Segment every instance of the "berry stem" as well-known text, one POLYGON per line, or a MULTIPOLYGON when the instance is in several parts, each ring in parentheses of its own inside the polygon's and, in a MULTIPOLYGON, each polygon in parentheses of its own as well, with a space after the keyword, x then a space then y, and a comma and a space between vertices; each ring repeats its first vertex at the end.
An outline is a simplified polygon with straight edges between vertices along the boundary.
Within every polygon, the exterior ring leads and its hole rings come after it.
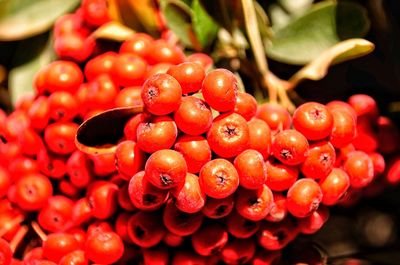
POLYGON ((14 253, 18 246, 24 238, 28 231, 29 230, 27 226, 25 225, 24 225, 20 227, 16 234, 10 242, 10 244, 9 244, 12 251, 14 253))
POLYGON ((42 241, 46 241, 47 237, 47 235, 45 233, 42 229, 37 222, 33 221, 32 220, 31 225, 32 227, 35 232, 40 238, 42 241))

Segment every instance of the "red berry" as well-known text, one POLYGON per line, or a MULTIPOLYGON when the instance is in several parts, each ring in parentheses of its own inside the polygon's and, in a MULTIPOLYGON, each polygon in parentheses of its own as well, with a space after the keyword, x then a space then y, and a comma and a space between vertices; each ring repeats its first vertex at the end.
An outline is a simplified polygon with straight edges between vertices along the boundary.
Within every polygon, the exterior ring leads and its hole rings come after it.
POLYGON ((331 132, 333 124, 333 118, 331 114, 328 110, 326 106, 315 102, 309 102, 303 104, 297 108, 293 115, 293 124, 294 128, 305 136, 309 140, 319 140, 325 138, 329 136, 331 132))
POLYGON ((287 215, 286 198, 286 197, 279 193, 274 193, 273 196, 274 197, 274 201, 271 207, 270 213, 266 216, 265 220, 269 221, 270 222, 279 222, 285 219, 287 215))
POLYGON ((273 130, 285 130, 290 128, 291 124, 291 117, 288 111, 283 107, 277 104, 265 103, 263 104, 258 106, 257 112, 256 115, 257 118, 265 121, 272 131, 273 130))
POLYGON ((286 204, 288 210, 293 216, 301 218, 309 215, 318 208, 323 196, 320 186, 314 180, 310 179, 300 179, 293 184, 288 191, 287 196, 287 200, 286 204))
POLYGON ((248 122, 249 134, 249 141, 248 148, 256 150, 260 152, 265 160, 269 157, 270 153, 271 143, 271 131, 267 123, 262 120, 257 118, 253 118, 248 122))
POLYGON ((203 256, 209 256, 213 254, 219 253, 228 241, 228 234, 224 227, 217 223, 213 223, 209 225, 204 226, 191 236, 192 245, 195 251, 199 254, 203 256))
POLYGON ((145 33, 135 33, 132 37, 122 43, 122 44, 119 51, 121 53, 126 53, 135 54, 143 58, 144 58, 148 55, 149 51, 150 48, 154 40, 151 36, 145 33))
POLYGON ((99 219, 105 219, 109 218, 116 212, 117 208, 117 198, 118 186, 115 184, 108 181, 98 181, 91 183, 91 187, 89 187, 87 197, 92 208, 92 212, 91 212, 93 216, 99 219))
POLYGON ((63 91, 59 91, 51 94, 48 99, 49 109, 49 114, 51 118, 55 121, 71 121, 78 114, 79 110, 78 102, 72 94, 68 92, 63 91))
POLYGON ((310 215, 304 218, 299 219, 299 226, 301 233, 306 234, 312 234, 316 232, 321 229, 321 228, 328 219, 329 217, 329 209, 326 207, 322 205, 315 211, 310 215))
POLYGON ((224 69, 215 69, 208 73, 204 79, 201 92, 206 102, 214 109, 221 112, 231 111, 234 110, 237 98, 238 90, 238 86, 236 78, 233 73, 228 70, 224 69))
MULTIPOLYGON (((68 61, 55 61, 50 64, 40 71, 42 71, 43 71, 45 76, 44 79, 44 86, 48 92, 52 93, 56 91, 66 91, 72 93, 74 93, 83 82, 83 76, 82 72, 78 66, 78 65, 72 62, 68 61)), ((39 77, 40 75, 41 72, 39 72, 39 77)))
POLYGON ((217 199, 210 197, 207 198, 206 203, 202 209, 202 213, 207 217, 213 219, 217 219, 222 218, 230 214, 232 211, 234 207, 234 199, 233 195, 220 199, 217 199))
POLYGON ((106 0, 83 0, 81 4, 82 9, 83 13, 83 17, 86 22, 91 25, 97 27, 110 21, 110 18, 106 0))
POLYGON ((326 205, 333 205, 337 203, 341 199, 348 189, 350 185, 349 177, 345 171, 339 168, 334 168, 327 177, 326 177, 319 182, 323 196, 322 203, 326 205))
POLYGON ((124 250, 124 245, 120 237, 116 233, 109 231, 103 231, 95 233, 87 238, 85 245, 85 253, 88 259, 96 263, 105 264, 111 264, 116 262, 122 257, 124 250))
POLYGON ((150 183, 159 188, 163 189, 167 189, 179 186, 184 184, 187 171, 187 166, 185 161, 182 155, 178 152, 171 150, 165 149, 154 152, 148 159, 145 165, 145 177, 150 183))
POLYGON ((84 73, 87 80, 90 81, 94 80, 96 77, 102 74, 108 74, 110 73, 115 61, 116 55, 116 53, 112 52, 107 52, 93 58, 87 62, 84 69, 84 73))
POLYGON ((165 229, 163 225, 160 221, 160 217, 157 213, 153 212, 147 212, 139 211, 131 216, 128 222, 128 234, 131 240, 137 245, 141 247, 147 247, 145 248, 156 246, 162 239, 165 233, 165 229))
POLYGON ((255 117, 257 110, 257 102, 255 98, 251 95, 247 93, 243 92, 238 92, 238 94, 234 110, 234 112, 239 114, 243 117, 248 121, 255 117))
POLYGON ((205 77, 205 72, 203 68, 200 64, 191 62, 185 62, 178 65, 172 65, 166 73, 172 76, 180 83, 182 90, 182 94, 190 94, 199 91, 202 85, 203 80, 205 77))
POLYGON ((295 130, 285 130, 276 134, 274 140, 272 144, 272 152, 275 157, 283 163, 289 165, 297 165, 302 163, 306 158, 307 153, 309 146, 307 139, 299 132, 295 130))
POLYGON ((139 56, 132 54, 124 53, 126 54, 118 54, 115 58, 111 71, 111 75, 114 81, 119 85, 123 87, 133 86, 137 86, 142 85, 147 69, 147 62, 139 56))
POLYGON ((275 223, 263 222, 257 234, 258 245, 267 250, 271 251, 280 250, 284 248, 288 244, 296 237, 298 233, 298 229, 294 223, 291 219, 285 219, 281 222, 275 223))
POLYGON ((202 167, 200 171, 199 178, 200 185, 205 194, 213 198, 220 199, 227 197, 235 192, 239 185, 239 177, 237 172, 234 166, 228 160, 222 159, 215 159, 208 162, 202 167))
POLYGON ((57 195, 49 198, 46 205, 39 211, 38 220, 41 227, 46 230, 52 232, 59 232, 64 231, 69 223, 72 216, 74 202, 65 196, 57 195))
POLYGON ((5 265, 7 265, 12 264, 13 254, 9 244, 7 241, 1 238, 0 239, 0 264, 5 265))
POLYGON ((198 176, 187 172, 184 185, 176 188, 171 191, 172 194, 175 198, 175 203, 177 208, 182 211, 188 213, 192 213, 199 212, 203 207, 205 203, 205 195, 200 186, 198 176))
POLYGON ((254 221, 259 221, 265 218, 268 214, 272 206, 273 202, 273 195, 271 190, 264 184, 262 187, 256 190, 249 190, 241 188, 238 190, 237 195, 235 202, 236 209, 238 213, 247 219, 254 221))
POLYGON ((348 154, 346 161, 344 163, 343 168, 349 176, 350 182, 351 187, 356 188, 361 188, 367 186, 373 180, 374 176, 374 170, 373 163, 370 157, 365 153, 361 151, 355 151, 348 154))
POLYGON ((227 217, 226 222, 226 227, 230 235, 234 236, 234 237, 243 239, 245 238, 249 238, 255 234, 258 230, 260 226, 261 222, 255 222, 248 219, 239 214, 235 211, 234 211, 227 217))
POLYGON ((48 199, 52 195, 53 191, 52 185, 48 178, 41 174, 38 173, 34 174, 29 174, 22 177, 16 182, 16 191, 15 198, 18 205, 21 209, 28 211, 35 211, 40 209, 46 204, 48 199))
POLYGON ((193 213, 188 213, 181 211, 177 208, 172 200, 169 200, 167 203, 163 213, 163 222, 168 231, 175 234, 179 236, 187 236, 192 234, 196 232, 200 227, 203 222, 204 217, 201 212, 193 213))
POLYGON ((250 189, 257 189, 261 188, 267 179, 267 169, 262 156, 257 150, 247 149, 241 153, 236 157, 234 161, 234 165, 239 175, 239 183, 243 188, 250 189))
POLYGON ((207 134, 207 139, 211 148, 211 150, 221 157, 228 158, 233 157, 237 155, 246 149, 247 149, 249 141, 249 131, 248 126, 246 121, 243 117, 236 113, 227 113, 219 115, 215 118, 207 134))
POLYGON ((57 122, 50 125, 45 129, 44 136, 44 140, 48 148, 53 152, 57 154, 66 155, 72 153, 76 149, 75 142, 75 136, 78 128, 77 124, 70 122, 57 122))
POLYGON ((73 235, 66 233, 54 233, 48 235, 46 239, 43 243, 43 256, 49 260, 57 262, 65 255, 69 253, 78 249, 79 247, 78 242, 73 235))
POLYGON ((169 63, 175 65, 182 63, 184 60, 185 56, 182 50, 176 46, 173 45, 164 40, 160 39, 151 43, 149 50, 146 55, 145 57, 149 63, 153 65, 159 63, 169 63))
POLYGON ((180 105, 182 96, 182 91, 181 87, 179 83, 176 79, 171 76, 167 74, 157 74, 148 78, 145 82, 142 87, 142 94, 141 94, 144 105, 149 112, 155 115, 166 115, 178 109, 180 105))
POLYGON ((335 149, 330 142, 322 141, 311 144, 308 153, 307 157, 303 163, 302 163, 300 168, 303 175, 309 178, 317 179, 321 179, 326 177, 331 171, 335 163, 336 157, 335 149))
POLYGON ((333 126, 330 138, 330 141, 334 147, 339 148, 343 147, 351 143, 355 139, 357 131, 356 124, 356 119, 345 109, 335 109, 331 111, 333 119, 333 126))
POLYGON ((121 176, 128 180, 135 174, 139 171, 143 169, 145 158, 144 152, 140 150, 138 146, 135 142, 128 140, 119 143, 115 152, 115 157, 116 161, 115 162, 117 169, 121 176))
POLYGON ((130 87, 125 87, 124 89, 120 90, 115 100, 115 105, 117 108, 122 107, 142 107, 143 105, 143 101, 141 97, 141 87, 139 86, 134 86, 130 87))
POLYGON ((299 173, 298 167, 290 166, 277 162, 267 161, 266 163, 267 175, 267 179, 265 183, 271 190, 276 191, 284 191, 290 188, 296 181, 298 177, 299 173))
POLYGON ((89 263, 84 251, 82 250, 76 250, 67 254, 60 260, 59 265, 88 265, 89 263))

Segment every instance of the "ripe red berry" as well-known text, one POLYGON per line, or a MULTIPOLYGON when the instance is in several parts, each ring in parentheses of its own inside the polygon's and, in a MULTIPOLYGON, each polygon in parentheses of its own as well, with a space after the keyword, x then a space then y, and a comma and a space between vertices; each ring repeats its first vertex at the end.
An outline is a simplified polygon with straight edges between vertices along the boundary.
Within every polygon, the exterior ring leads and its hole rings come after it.
POLYGON ((188 213, 181 211, 177 208, 172 200, 169 200, 167 203, 163 213, 163 222, 168 231, 175 234, 179 236, 186 236, 191 235, 197 231, 203 223, 204 215, 200 212, 192 213, 188 213))
POLYGON ((249 141, 248 148, 256 150, 260 152, 265 160, 269 157, 270 153, 271 143, 271 131, 267 123, 262 120, 257 118, 253 118, 248 122, 249 134, 249 141))
POLYGON ((243 117, 248 121, 255 117, 257 110, 257 102, 255 98, 251 95, 247 93, 243 92, 238 92, 238 94, 234 110, 234 112, 239 114, 243 117))
POLYGON ((331 171, 335 163, 336 157, 335 149, 330 142, 322 141, 311 144, 308 152, 307 157, 300 167, 302 174, 308 178, 319 179, 325 178, 331 171))
POLYGON ((205 194, 213 198, 220 199, 227 197, 235 192, 239 185, 239 177, 237 171, 233 165, 228 160, 222 159, 215 159, 208 162, 202 167, 200 171, 199 178, 200 185, 205 194))
POLYGON ((44 74, 44 86, 48 92, 52 93, 58 91, 66 91, 72 93, 74 93, 83 82, 83 75, 78 65, 72 62, 68 61, 55 61, 50 64, 43 69, 39 73, 39 78, 43 70, 44 74))
POLYGON ((129 197, 131 201, 135 207, 141 210, 154 210, 160 208, 167 200, 169 196, 168 191, 157 188, 148 182, 144 176, 145 175, 144 171, 140 171, 134 175, 130 180, 128 188, 129 197))
POLYGON ((348 102, 355 111, 357 115, 357 117, 359 117, 363 116, 371 119, 372 120, 376 120, 379 114, 379 111, 376 102, 371 96, 364 94, 356 94, 351 96, 348 100, 348 102))
POLYGON ((193 173, 198 173, 204 164, 210 161, 212 156, 210 147, 207 141, 203 136, 199 136, 181 135, 175 143, 174 148, 177 151, 182 154, 186 162, 188 168, 188 172, 193 173))
POLYGON ((122 44, 119 51, 121 53, 126 53, 135 54, 143 58, 144 58, 148 55, 150 47, 152 44, 154 40, 151 36, 145 33, 135 33, 132 37, 122 43, 122 44))
POLYGON ((263 222, 257 234, 257 240, 259 245, 266 250, 272 251, 281 250, 293 240, 298 234, 298 229, 295 224, 293 220, 286 218, 282 222, 274 223, 267 222, 263 222))
POLYGON ((222 249, 221 253, 222 261, 226 264, 247 264, 253 257, 256 251, 256 246, 255 242, 251 239, 234 239, 226 244, 226 246, 222 249))
POLYGON ((78 103, 74 96, 71 93, 63 91, 58 91, 51 94, 48 99, 49 111, 50 118, 56 121, 71 121, 74 117, 78 115, 79 109, 78 103))
POLYGON ((99 181, 91 183, 91 187, 88 188, 87 193, 87 197, 90 204, 92 208, 91 214, 95 217, 99 219, 105 219, 109 218, 116 212, 117 208, 117 197, 118 187, 116 184, 106 181, 99 180, 99 181))
POLYGON ((302 234, 312 234, 316 232, 321 229, 321 228, 328 219, 329 217, 329 209, 325 206, 322 205, 315 211, 310 215, 304 218, 300 218, 299 221, 299 228, 302 234))
POLYGON ((289 165, 297 165, 302 163, 306 158, 307 153, 309 146, 307 139, 299 132, 295 130, 285 130, 276 134, 274 140, 272 144, 272 152, 275 157, 283 163, 289 165))
POLYGON ((256 117, 260 119, 265 121, 272 131, 273 130, 285 130, 290 128, 291 124, 291 117, 288 111, 283 107, 277 104, 268 103, 264 103, 264 104, 258 106, 256 117))
POLYGON ((133 54, 125 53, 123 54, 118 54, 115 58, 111 71, 111 75, 115 83, 123 87, 133 86, 137 86, 142 85, 147 69, 147 64, 145 60, 138 56, 133 54))
POLYGON ((206 102, 214 109, 221 112, 232 111, 234 110, 237 98, 238 90, 238 86, 236 78, 233 73, 228 70, 224 69, 215 69, 208 73, 204 79, 202 86, 201 92, 206 102))
POLYGON ((178 128, 183 132, 190 135, 200 135, 208 131, 212 123, 213 119, 211 110, 205 102, 199 98, 192 96, 187 96, 182 98, 182 101, 179 107, 174 113, 174 119, 178 128))
POLYGON ((135 142, 128 140, 119 143, 115 152, 115 157, 116 161, 115 162, 117 169, 121 176, 128 180, 135 174, 139 171, 143 169, 144 164, 145 160, 145 156, 144 152, 140 150, 138 146, 135 142))
POLYGON ((112 71, 111 70, 113 67, 115 60, 117 54, 114 52, 108 52, 101 54, 89 60, 86 64, 84 69, 84 73, 87 80, 90 81, 94 80, 96 77, 102 74, 108 74, 112 71))
POLYGON ((43 175, 38 173, 25 175, 17 180, 16 185, 16 192, 15 196, 16 202, 21 209, 28 211, 35 211, 40 209, 46 204, 48 199, 53 194, 53 188, 51 183, 47 177, 43 175))
POLYGON ((7 241, 1 238, 0 239, 0 263, 3 265, 7 265, 12 264, 13 254, 9 244, 7 241))
POLYGON ((89 24, 96 27, 100 26, 110 21, 110 18, 107 6, 107 2, 104 0, 83 0, 81 4, 83 16, 84 20, 89 24))
POLYGON ((333 119, 333 126, 330 138, 330 141, 334 147, 339 148, 343 147, 351 143, 355 138, 357 134, 356 120, 352 114, 344 109, 335 109, 331 111, 333 119))
POLYGON ((206 203, 202 209, 202 213, 207 217, 213 219, 217 219, 222 218, 230 214, 232 211, 234 207, 234 195, 232 195, 221 199, 217 199, 210 197, 207 198, 206 203))
MULTIPOLYGON (((136 136, 137 140, 137 144, 144 152, 151 153, 155 152, 162 149, 168 149, 172 147, 178 135, 178 131, 175 122, 168 116, 157 116, 150 120, 145 120, 137 125, 136 136)), ((130 138, 134 138, 133 134, 130 138)))
POLYGON ((276 162, 271 161, 267 161, 266 163, 267 175, 267 179, 265 183, 271 190, 276 191, 284 191, 288 189, 295 183, 298 178, 299 172, 298 167, 290 166, 276 162))
POLYGON ((301 218, 305 217, 309 215, 318 208, 323 196, 320 186, 314 180, 305 178, 297 181, 291 186, 287 193, 287 199, 286 204, 288 210, 293 216, 301 218))
POLYGON ((267 179, 267 169, 262 156, 258 151, 251 149, 247 149, 241 153, 236 157, 234 161, 234 165, 238 173, 239 177, 239 183, 241 187, 248 189, 257 189, 261 188, 267 179))
POLYGON ((30 126, 34 129, 38 131, 42 131, 48 124, 50 117, 50 110, 48 98, 44 96, 39 96, 32 104, 28 111, 28 115, 30 120, 30 126))
POLYGON ((374 176, 374 170, 373 163, 370 157, 365 153, 361 151, 355 151, 348 154, 346 161, 344 163, 343 168, 349 176, 350 182, 351 187, 356 188, 361 188, 367 186, 373 180, 374 176))
POLYGON ((184 212, 188 213, 192 213, 199 212, 204 206, 206 197, 200 186, 198 176, 187 172, 184 185, 181 187, 174 188, 171 192, 175 199, 175 204, 178 209, 184 212))
POLYGON ((337 203, 341 199, 348 189, 350 185, 350 181, 349 177, 345 171, 339 168, 334 168, 328 176, 320 181, 319 185, 320 185, 323 196, 322 203, 326 205, 333 205, 337 203))
POLYGON ((333 124, 333 118, 327 107, 319 103, 313 102, 309 102, 303 104, 297 108, 293 115, 293 124, 294 128, 305 136, 309 140, 319 140, 325 138, 329 136, 331 132, 333 124))
POLYGON ((118 95, 116 97, 115 101, 115 105, 117 108, 122 107, 142 107, 143 105, 143 101, 141 97, 141 87, 139 86, 133 86, 131 87, 126 87, 119 91, 118 95))
POLYGON ((249 131, 248 126, 246 121, 243 117, 236 113, 227 113, 219 115, 215 118, 207 134, 207 139, 211 148, 211 150, 221 157, 228 158, 233 157, 237 155, 246 149, 247 149, 249 141, 249 131))
POLYGON ((43 243, 43 256, 49 260, 57 262, 65 255, 69 253, 78 249, 79 247, 78 242, 73 235, 66 233, 53 233, 48 235, 46 239, 43 243))
POLYGON ((77 265, 88 265, 89 263, 84 251, 82 250, 76 250, 67 254, 60 260, 59 265, 72 265, 70 264, 77 265))
POLYGON ((226 227, 229 234, 237 238, 242 238, 240 239, 249 238, 252 236, 257 232, 260 227, 261 222, 255 222, 248 219, 237 213, 237 211, 232 211, 234 212, 230 213, 226 220, 226 227))
POLYGON ((72 153, 76 149, 75 142, 75 137, 78 126, 76 123, 68 122, 57 122, 50 125, 45 129, 44 134, 44 140, 48 148, 53 152, 57 154, 66 155, 72 153))
POLYGON ((176 46, 162 39, 158 39, 151 43, 149 50, 145 57, 148 62, 153 65, 159 63, 169 63, 173 65, 175 65, 179 64, 183 62, 185 58, 185 56, 182 50, 176 46))
POLYGON ((173 77, 167 74, 157 74, 148 78, 145 82, 142 87, 142 92, 141 96, 146 110, 155 115, 166 115, 178 109, 180 105, 182 96, 182 90, 180 85, 178 81, 173 77))
POLYGON ((249 190, 242 188, 238 190, 235 202, 236 209, 238 213, 247 219, 254 221, 259 221, 265 218, 268 214, 272 206, 273 202, 273 195, 271 190, 264 184, 262 187, 256 190, 249 190))
POLYGON ((160 216, 155 212, 146 212, 140 211, 133 214, 128 222, 128 234, 131 240, 137 245, 141 247, 147 247, 145 248, 156 246, 162 239, 166 231, 163 225, 160 221, 160 216))
POLYGON ((164 189, 168 189, 182 185, 185 181, 187 170, 187 166, 185 161, 182 155, 178 152, 171 150, 165 149, 154 152, 148 159, 145 165, 145 177, 150 183, 159 188, 164 189))
POLYGON ((265 220, 269 221, 270 222, 279 222, 285 219, 287 215, 286 198, 287 197, 279 193, 273 193, 274 201, 271 207, 270 213, 266 216, 265 220))
POLYGON ((38 220, 40 226, 44 229, 51 232, 59 232, 64 231, 67 226, 71 220, 74 204, 72 200, 64 196, 56 195, 49 198, 46 205, 39 211, 38 220))
POLYGON ((194 62, 199 64, 206 70, 211 69, 209 68, 213 65, 213 61, 211 57, 205 53, 193 53, 187 57, 186 60, 188 62, 194 62))
POLYGON ((172 76, 180 83, 182 90, 182 94, 190 94, 199 91, 202 85, 203 80, 205 77, 205 73, 204 69, 200 64, 191 62, 185 62, 178 65, 172 65, 166 73, 172 76))
POLYGON ((192 245, 195 251, 199 254, 203 256, 209 256, 213 254, 219 253, 228 241, 228 234, 224 227, 220 224, 216 223, 214 223, 204 226, 191 236, 192 245))
POLYGON ((118 261, 122 257, 124 250, 124 245, 120 237, 116 233, 109 231, 102 231, 93 234, 87 238, 85 245, 85 253, 88 259, 96 263, 105 264, 112 264, 118 261))

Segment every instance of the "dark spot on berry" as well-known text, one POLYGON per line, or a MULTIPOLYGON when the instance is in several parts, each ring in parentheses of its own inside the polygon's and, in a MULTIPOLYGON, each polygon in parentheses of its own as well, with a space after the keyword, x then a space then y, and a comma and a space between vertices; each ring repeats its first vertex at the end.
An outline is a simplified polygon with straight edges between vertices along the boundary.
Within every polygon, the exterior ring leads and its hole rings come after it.
POLYGON ((215 214, 216 216, 220 216, 224 214, 226 211, 228 207, 225 205, 222 205, 218 206, 215 210, 215 214))
POLYGON ((212 255, 219 253, 221 249, 222 248, 218 246, 213 248, 212 248, 210 252, 211 252, 211 256, 212 255))
POLYGON ((7 143, 8 142, 6 138, 2 135, 0 135, 0 141, 3 143, 7 143))
POLYGON ((279 243, 280 242, 285 240, 287 236, 287 235, 284 231, 280 230, 278 231, 273 235, 278 239, 279 243))
POLYGON ((260 204, 260 202, 259 198, 255 197, 251 197, 253 198, 249 198, 248 202, 250 206, 256 206, 259 202, 260 204))
POLYGON ((238 264, 245 264, 247 261, 247 257, 242 257, 237 260, 238 264))
POLYGON ((256 224, 256 223, 246 219, 243 224, 243 227, 248 230, 251 230, 255 228, 256 224))
POLYGON ((168 174, 165 174, 161 173, 160 176, 160 181, 163 186, 168 186, 173 184, 173 180, 171 178, 168 174))
POLYGON ((311 112, 310 110, 310 114, 311 116, 314 120, 323 119, 325 118, 325 116, 323 112, 324 111, 320 111, 322 110, 318 108, 314 108, 311 112))
POLYGON ((135 236, 136 234, 137 238, 141 239, 143 238, 145 234, 145 230, 141 227, 140 226, 136 226, 134 232, 135 230, 135 236))
POLYGON ((291 152, 289 151, 291 150, 283 149, 282 149, 280 153, 281 157, 286 160, 294 158, 293 157, 293 156, 291 152))
POLYGON ((225 172, 221 171, 220 171, 215 174, 217 183, 219 185, 224 185, 226 182, 226 176, 225 172))
POLYGON ((151 194, 145 194, 143 197, 143 201, 144 205, 149 205, 153 204, 157 201, 157 197, 151 194))
POLYGON ((323 153, 322 155, 321 153, 320 159, 321 163, 325 165, 329 163, 330 161, 330 157, 327 153, 323 153))
POLYGON ((224 132, 227 137, 231 137, 239 135, 238 134, 236 127, 236 126, 231 125, 227 125, 225 128, 225 131, 224 132))

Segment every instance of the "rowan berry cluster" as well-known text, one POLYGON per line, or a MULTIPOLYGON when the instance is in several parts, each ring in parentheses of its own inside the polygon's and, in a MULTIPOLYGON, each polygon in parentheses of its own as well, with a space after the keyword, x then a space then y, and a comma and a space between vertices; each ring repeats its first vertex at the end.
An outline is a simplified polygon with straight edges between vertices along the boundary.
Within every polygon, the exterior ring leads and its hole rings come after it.
POLYGON ((89 32, 109 20, 104 1, 84 0, 78 12, 61 18, 55 25, 56 51, 63 60, 55 61, 39 71, 35 79, 36 96, 22 99, 11 114, 0 113, 0 264, 135 264, 218 264, 271 264, 279 258, 279 251, 300 234, 311 234, 320 229, 329 216, 328 206, 353 203, 354 195, 375 193, 387 184, 395 184, 400 181, 400 160, 396 157, 386 167, 384 155, 394 155, 399 149, 397 128, 389 119, 380 115, 375 101, 367 95, 353 95, 347 102, 335 101, 325 104, 310 102, 300 105, 292 115, 280 105, 266 103, 259 105, 251 94, 239 91, 236 76, 226 69, 213 69, 211 57, 201 53, 186 56, 180 48, 163 39, 154 39, 143 32, 122 43, 118 51, 98 50, 89 36, 89 32), (129 119, 120 133, 121 138, 113 152, 95 155, 78 150, 75 144, 76 133, 81 123, 106 110, 138 106, 144 110, 129 119))

